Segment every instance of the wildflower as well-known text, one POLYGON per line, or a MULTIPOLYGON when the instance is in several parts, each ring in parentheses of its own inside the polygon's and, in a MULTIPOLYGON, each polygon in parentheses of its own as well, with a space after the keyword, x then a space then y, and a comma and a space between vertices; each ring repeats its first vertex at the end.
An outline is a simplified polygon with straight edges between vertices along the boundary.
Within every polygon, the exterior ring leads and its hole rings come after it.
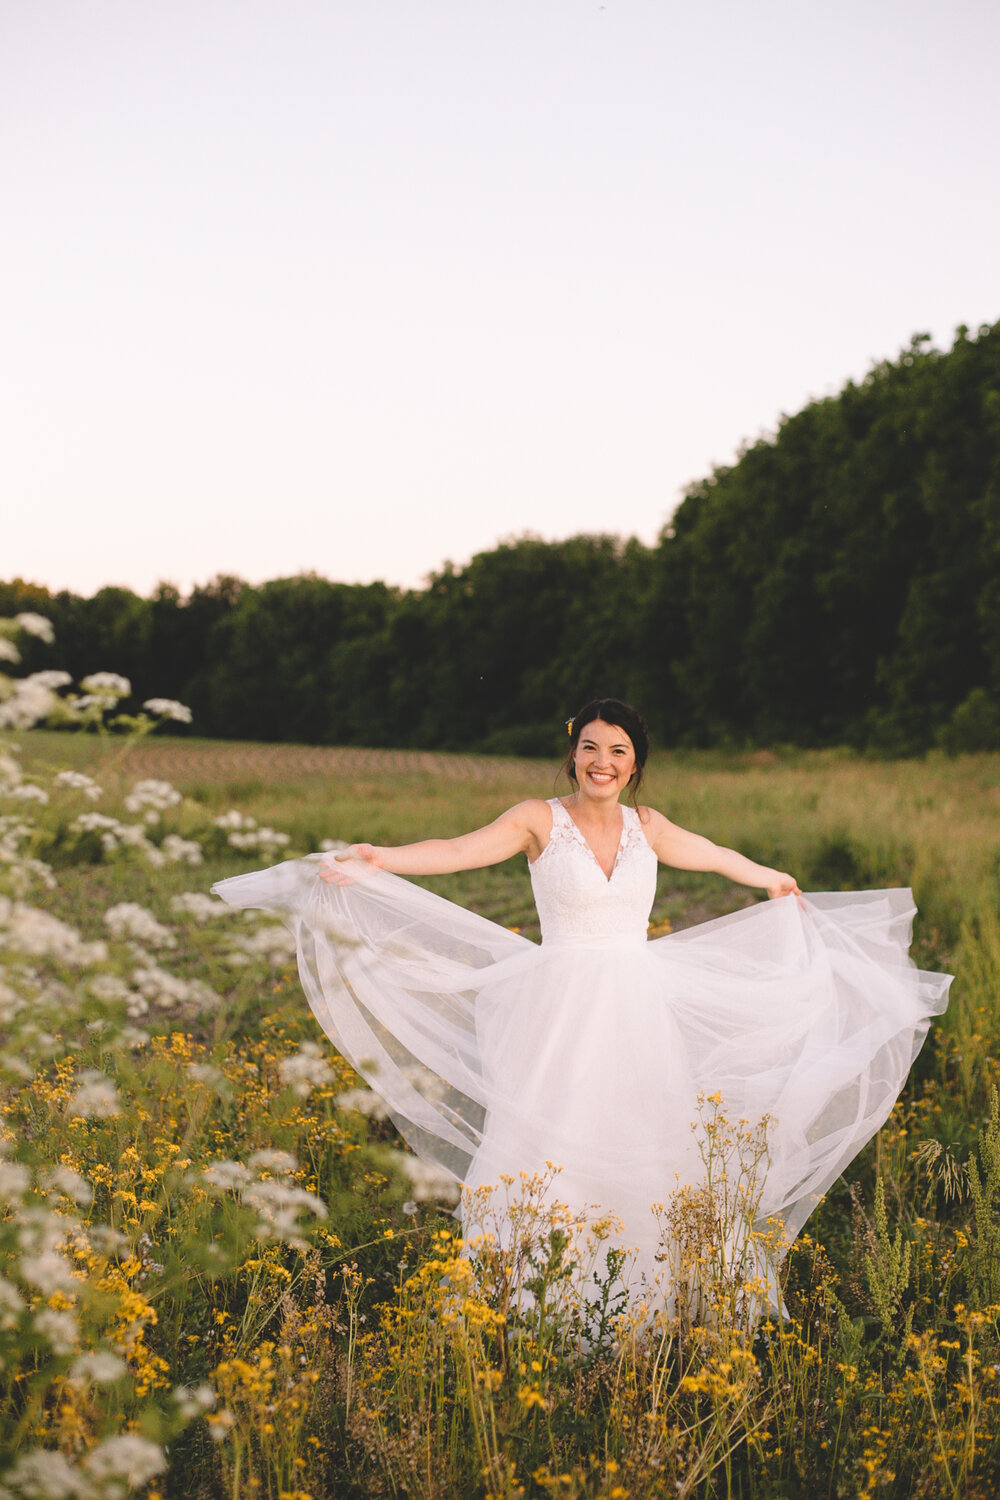
POLYGON ((268 924, 261 927, 250 936, 239 936, 234 939, 236 950, 239 954, 246 954, 252 958, 261 957, 274 966, 288 961, 296 955, 296 942, 293 934, 285 927, 275 924, 268 924))
POLYGON ((58 773, 54 780, 56 785, 72 790, 80 791, 89 799, 95 801, 103 794, 103 790, 92 778, 81 772, 72 770, 65 770, 58 773))
POLYGON ((176 700, 165 698, 152 698, 144 702, 143 707, 148 713, 156 715, 162 718, 182 723, 192 723, 192 710, 176 700))
POLYGON ((67 671, 54 669, 47 669, 31 674, 33 681, 40 686, 51 689, 56 689, 72 684, 72 677, 67 671))
POLYGON ((21 660, 19 651, 15 645, 7 637, 0 635, 0 661, 5 661, 12 664, 18 664, 21 660))
POLYGON ((96 699, 102 698, 112 703, 120 699, 128 697, 132 691, 130 681, 119 674, 111 672, 95 672, 82 679, 80 685, 84 692, 96 699))
POLYGON ((15 785, 6 787, 4 794, 12 799, 27 801, 35 801, 43 805, 47 804, 49 800, 49 795, 42 787, 34 783, 26 782, 20 782, 15 785))
POLYGON ((160 923, 148 909, 136 903, 116 904, 104 913, 104 920, 114 936, 120 939, 129 937, 153 947, 177 947, 177 939, 171 931, 160 923))
POLYGON ((51 1298, 53 1292, 76 1292, 76 1280, 69 1268, 69 1263, 60 1251, 46 1248, 35 1256, 22 1256, 19 1265, 22 1280, 37 1288, 42 1295, 51 1298))
POLYGON ((0 897, 0 929, 6 928, 5 939, 9 946, 32 957, 46 958, 76 966, 84 966, 105 961, 107 957, 107 946, 101 942, 85 943, 78 932, 68 924, 40 909, 0 897))
POLYGON ((49 1188, 65 1195, 82 1207, 89 1205, 93 1198, 93 1190, 84 1177, 73 1168, 63 1163, 52 1169, 48 1175, 47 1184, 49 1188))
POLYGON ((388 1109, 383 1099, 371 1090, 363 1087, 342 1092, 336 1096, 335 1103, 342 1109, 354 1110, 370 1118, 378 1120, 388 1118, 388 1109))
POLYGON ((261 1238, 277 1238, 300 1250, 306 1250, 308 1246, 299 1233, 299 1210, 308 1210, 317 1218, 327 1218, 327 1208, 319 1196, 297 1186, 274 1180, 255 1182, 243 1191, 242 1199, 259 1213, 260 1218, 253 1232, 261 1238))
POLYGON ((30 1184, 30 1174, 26 1166, 20 1163, 10 1162, 0 1159, 0 1200, 15 1201, 28 1191, 30 1184))
POLYGON ((258 850, 265 852, 287 846, 290 842, 290 835, 265 826, 243 832, 230 832, 227 839, 230 846, 243 851, 258 850))
POLYGON ((217 1401, 217 1394, 211 1385, 206 1382, 192 1389, 183 1385, 176 1386, 171 1394, 177 1405, 179 1413, 184 1420, 191 1420, 211 1410, 217 1401))
POLYGON ((8 1332, 17 1326, 20 1316, 26 1309, 26 1303, 17 1288, 6 1278, 0 1275, 0 1331, 8 1332))
POLYGON ((185 839, 176 834, 166 835, 160 847, 161 852, 168 863, 184 863, 194 866, 201 865, 203 861, 203 850, 197 841, 185 839))
POLYGON ((67 1102, 67 1113, 70 1118, 109 1118, 121 1114, 121 1105, 116 1087, 112 1081, 96 1070, 86 1069, 79 1075, 80 1085, 67 1102))
POLYGON ((155 779, 146 779, 136 783, 125 800, 125 807, 129 812, 136 813, 147 807, 160 813, 182 802, 182 794, 167 781, 155 779))
POLYGON ((322 1055, 320 1047, 311 1040, 303 1043, 298 1052, 281 1060, 278 1069, 281 1082, 286 1085, 291 1085, 297 1095, 304 1098, 314 1089, 332 1081, 336 1075, 322 1055))
POLYGON ((34 1313, 33 1324, 36 1330, 46 1339, 57 1356, 66 1356, 73 1353, 79 1338, 79 1327, 75 1314, 68 1310, 58 1310, 51 1308, 44 1308, 34 1313))
POLYGON ((248 1165, 253 1169, 258 1171, 263 1170, 286 1173, 294 1172, 297 1168, 298 1164, 295 1158, 289 1153, 275 1149, 265 1149, 253 1153, 250 1157, 248 1165))
POLYGON ((99 1000, 110 1003, 129 1001, 132 992, 122 979, 115 975, 104 973, 97 973, 88 982, 88 988, 93 997, 99 1000))
POLYGON ((199 923, 230 913, 234 910, 224 902, 201 891, 179 893, 171 899, 171 908, 175 912, 193 917, 199 923))
POLYGON ((249 1184, 253 1180, 251 1171, 242 1163, 230 1160, 218 1160, 203 1169, 201 1174, 204 1181, 210 1186, 224 1191, 237 1190, 249 1184))
POLYGON ((128 1371, 123 1359, 109 1351, 97 1350, 80 1355, 74 1362, 67 1377, 72 1381, 82 1383, 91 1382, 97 1384, 111 1383, 123 1377, 128 1371))
POLYGON ((14 682, 10 694, 0 704, 0 727, 11 728, 28 728, 49 718, 59 706, 59 702, 51 688, 38 679, 46 674, 32 674, 14 682))
POLYGON ((78 1472, 61 1452, 45 1449, 37 1449, 19 1456, 13 1467, 4 1474, 5 1492, 22 1495, 28 1500, 76 1500, 80 1493, 80 1477, 78 1472))
POLYGON ((164 1454, 159 1447, 135 1433, 123 1433, 108 1438, 90 1451, 83 1461, 83 1467, 89 1479, 95 1483, 100 1493, 112 1500, 124 1494, 126 1489, 137 1489, 145 1485, 166 1467, 164 1454))
POLYGON ((55 634, 51 621, 47 618, 35 612, 21 612, 15 616, 15 622, 25 634, 40 639, 47 644, 54 644, 55 634))
POLYGON ((132 980, 142 996, 165 1009, 173 1005, 195 1004, 201 1008, 210 1009, 218 1005, 219 997, 209 986, 199 980, 186 981, 173 975, 160 966, 151 962, 133 970, 132 980))
POLYGON ((401 1152, 392 1152, 393 1160, 408 1179, 413 1189, 413 1196, 418 1202, 442 1199, 451 1202, 457 1202, 460 1192, 458 1185, 453 1177, 440 1168, 401 1152))

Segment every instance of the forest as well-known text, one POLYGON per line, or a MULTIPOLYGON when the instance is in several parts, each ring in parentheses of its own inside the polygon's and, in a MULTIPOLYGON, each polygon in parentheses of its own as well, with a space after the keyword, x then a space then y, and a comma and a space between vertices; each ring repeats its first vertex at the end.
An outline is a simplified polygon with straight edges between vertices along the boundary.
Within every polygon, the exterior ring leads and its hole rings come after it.
POLYGON ((446 563, 417 590, 334 582, 316 573, 252 584, 222 575, 184 595, 165 581, 146 599, 122 587, 104 587, 89 599, 17 579, 0 583, 0 615, 37 610, 53 622, 57 643, 26 642, 21 672, 57 665, 79 677, 97 667, 129 678, 137 704, 155 692, 189 704, 199 735, 247 740, 551 754, 567 716, 594 694, 624 697, 641 705, 658 743, 675 747, 846 746, 888 756, 1000 748, 1000 321, 973 332, 961 325, 948 351, 918 333, 895 361, 882 362, 834 396, 812 401, 688 490, 654 545, 607 535, 510 539, 461 566, 446 563))

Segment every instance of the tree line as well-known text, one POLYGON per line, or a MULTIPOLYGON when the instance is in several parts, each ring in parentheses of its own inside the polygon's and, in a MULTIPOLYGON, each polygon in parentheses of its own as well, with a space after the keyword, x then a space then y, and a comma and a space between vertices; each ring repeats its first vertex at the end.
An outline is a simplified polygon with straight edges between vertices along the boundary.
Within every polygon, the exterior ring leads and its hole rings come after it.
POLYGON ((562 722, 589 695, 625 696, 644 709, 658 742, 673 745, 849 745, 890 754, 917 753, 937 743, 954 750, 1000 747, 1000 323, 971 333, 961 326, 947 352, 919 333, 895 361, 880 363, 835 396, 811 402, 690 489, 653 546, 602 534, 551 542, 524 536, 433 574, 421 590, 337 583, 312 573, 255 585, 219 576, 186 596, 164 583, 149 598, 112 586, 86 598, 17 580, 0 584, 0 614, 36 610, 53 620, 58 642, 25 641, 23 671, 58 665, 78 676, 97 669, 121 672, 133 683, 136 699, 171 695, 191 706, 199 734, 244 739, 458 749, 548 755, 559 748, 562 722))

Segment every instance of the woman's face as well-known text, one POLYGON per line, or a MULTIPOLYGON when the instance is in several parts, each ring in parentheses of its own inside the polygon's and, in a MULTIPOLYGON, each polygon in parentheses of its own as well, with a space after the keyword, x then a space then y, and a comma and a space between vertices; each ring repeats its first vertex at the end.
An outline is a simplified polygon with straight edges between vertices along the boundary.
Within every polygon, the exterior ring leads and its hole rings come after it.
POLYGON ((636 759, 630 738, 620 727, 608 724, 601 720, 595 720, 581 730, 574 753, 574 764, 578 783, 583 793, 604 800, 616 800, 636 770, 636 759))

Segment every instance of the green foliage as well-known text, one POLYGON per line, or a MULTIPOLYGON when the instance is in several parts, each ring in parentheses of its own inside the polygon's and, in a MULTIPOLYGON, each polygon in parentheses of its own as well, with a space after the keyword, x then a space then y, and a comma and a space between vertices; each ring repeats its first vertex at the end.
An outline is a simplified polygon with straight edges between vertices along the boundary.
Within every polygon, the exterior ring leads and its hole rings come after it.
MULTIPOLYGON (((889 755, 913 754, 939 742, 949 754, 1000 748, 1000 334, 1000 325, 959 331, 950 352, 940 352, 920 333, 894 362, 883 361, 837 396, 815 401, 691 487, 654 548, 608 536, 510 539, 459 568, 448 562, 418 591, 333 583, 313 573, 252 586, 221 576, 184 599, 166 583, 148 601, 117 587, 84 599, 17 581, 0 585, 0 613, 40 612, 52 619, 60 645, 59 665, 79 677, 96 664, 130 678, 138 697, 164 692, 191 705, 201 730, 214 736, 318 744, 392 745, 550 756, 565 717, 589 696, 619 696, 640 702, 661 742, 679 745, 854 745, 889 755)), ((36 640, 25 645, 25 671, 52 665, 51 648, 36 640)))

